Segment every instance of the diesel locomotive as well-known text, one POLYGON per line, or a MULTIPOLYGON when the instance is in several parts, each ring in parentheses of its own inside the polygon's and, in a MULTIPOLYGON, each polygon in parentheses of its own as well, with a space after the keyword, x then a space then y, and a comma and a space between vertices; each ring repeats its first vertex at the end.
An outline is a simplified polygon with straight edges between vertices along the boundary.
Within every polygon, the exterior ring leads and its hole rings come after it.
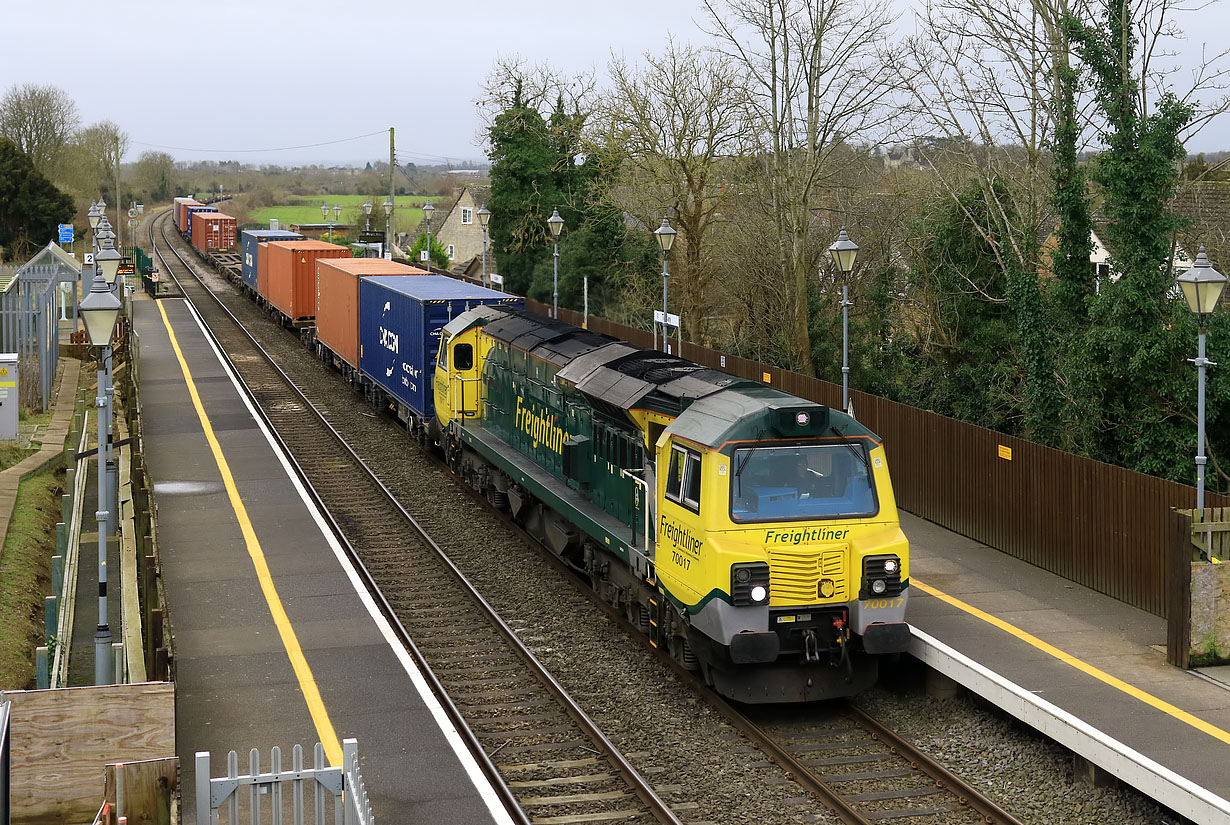
POLYGON ((698 670, 719 693, 745 703, 807 701, 857 694, 875 682, 880 657, 905 650, 909 635, 904 619, 909 593, 909 544, 902 531, 881 440, 847 414, 694 363, 505 306, 478 306, 456 316, 442 330, 432 383, 435 417, 428 427, 454 473, 588 578, 596 590, 682 665, 698 670))

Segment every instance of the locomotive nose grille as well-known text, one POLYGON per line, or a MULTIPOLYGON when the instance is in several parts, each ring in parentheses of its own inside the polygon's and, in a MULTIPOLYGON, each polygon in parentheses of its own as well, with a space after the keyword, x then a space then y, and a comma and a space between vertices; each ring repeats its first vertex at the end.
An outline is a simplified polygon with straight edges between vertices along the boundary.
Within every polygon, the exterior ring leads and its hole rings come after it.
POLYGON ((846 563, 848 544, 823 548, 769 549, 768 556, 770 567, 770 605, 782 605, 811 604, 817 603, 819 583, 823 579, 834 581, 835 589, 831 598, 838 602, 848 600, 848 575, 846 563))

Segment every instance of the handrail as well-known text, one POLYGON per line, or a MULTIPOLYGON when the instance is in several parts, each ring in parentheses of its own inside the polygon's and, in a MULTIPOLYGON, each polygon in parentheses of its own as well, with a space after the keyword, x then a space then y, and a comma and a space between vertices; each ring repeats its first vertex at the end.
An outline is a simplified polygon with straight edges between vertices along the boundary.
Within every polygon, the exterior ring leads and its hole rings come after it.
MULTIPOLYGON (((73 508, 66 542, 61 599, 62 608, 58 612, 55 653, 51 669, 49 684, 51 688, 64 687, 67 681, 68 656, 73 626, 80 543, 86 480, 88 473, 88 459, 78 459, 76 463, 73 496, 73 508)), ((85 407, 83 415, 81 433, 74 453, 79 454, 85 450, 86 437, 89 432, 89 408, 85 407)))

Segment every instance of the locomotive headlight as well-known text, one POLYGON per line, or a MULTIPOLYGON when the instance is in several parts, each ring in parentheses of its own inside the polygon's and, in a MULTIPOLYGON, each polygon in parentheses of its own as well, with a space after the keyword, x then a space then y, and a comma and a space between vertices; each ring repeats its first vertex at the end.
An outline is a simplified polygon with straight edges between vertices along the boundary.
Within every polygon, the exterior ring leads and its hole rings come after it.
POLYGON ((896 573, 898 569, 898 563, 896 559, 886 559, 884 562, 884 571, 890 575, 896 573))
POLYGON ((768 595, 767 589, 762 585, 756 585, 752 587, 750 594, 751 600, 755 603, 761 603, 765 601, 768 595))
POLYGON ((751 572, 748 568, 744 567, 735 569, 735 580, 740 583, 745 583, 751 581, 751 572))
POLYGON ((732 604, 737 607, 764 605, 769 600, 770 571, 769 565, 763 562, 742 562, 731 566, 731 590, 732 604))
POLYGON ((872 580, 871 587, 872 592, 877 595, 882 595, 886 590, 887 585, 885 581, 881 579, 872 580))

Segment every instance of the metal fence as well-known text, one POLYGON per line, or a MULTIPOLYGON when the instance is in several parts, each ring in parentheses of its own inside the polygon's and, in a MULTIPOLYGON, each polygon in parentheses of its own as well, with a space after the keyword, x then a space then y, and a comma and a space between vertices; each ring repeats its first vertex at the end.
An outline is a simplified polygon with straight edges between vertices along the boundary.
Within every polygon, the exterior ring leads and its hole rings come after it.
POLYGON ((234 751, 228 752, 226 777, 211 777, 210 753, 201 751, 196 754, 196 816, 198 825, 218 825, 220 809, 227 808, 227 822, 232 824, 247 820, 253 825, 261 825, 263 816, 267 814, 271 823, 279 825, 287 820, 286 806, 289 801, 292 825, 306 825, 309 809, 315 825, 376 825, 359 768, 356 739, 345 739, 343 743, 343 767, 330 767, 325 758, 323 744, 316 743, 313 753, 313 768, 305 767, 302 745, 294 745, 290 769, 283 768, 279 747, 271 748, 269 769, 262 769, 258 749, 250 750, 248 774, 239 774, 238 754, 234 751), (248 794, 240 794, 245 787, 248 794))
MULTIPOLYGON (((1043 446, 869 394, 851 390, 850 397, 857 418, 884 439, 898 504, 902 509, 1102 593, 1165 618, 1167 609, 1167 554, 1170 508, 1191 508, 1196 494, 1193 488, 1043 446)), ((758 380, 812 401, 840 408, 841 386, 686 342, 680 354, 689 360, 742 377, 758 380)), ((591 316, 588 328, 649 348, 651 333, 591 316)), ((1208 507, 1230 506, 1230 496, 1208 494, 1208 507)), ((560 320, 579 325, 582 314, 561 308, 560 320)), ((549 315, 550 306, 527 300, 530 310, 549 315)))
POLYGON ((59 327, 58 286, 62 279, 63 269, 57 265, 36 265, 20 268, 0 267, 0 283, 7 283, 0 295, 0 352, 17 353, 19 358, 19 398, 23 406, 45 410, 50 406, 52 386, 59 356, 59 327))

